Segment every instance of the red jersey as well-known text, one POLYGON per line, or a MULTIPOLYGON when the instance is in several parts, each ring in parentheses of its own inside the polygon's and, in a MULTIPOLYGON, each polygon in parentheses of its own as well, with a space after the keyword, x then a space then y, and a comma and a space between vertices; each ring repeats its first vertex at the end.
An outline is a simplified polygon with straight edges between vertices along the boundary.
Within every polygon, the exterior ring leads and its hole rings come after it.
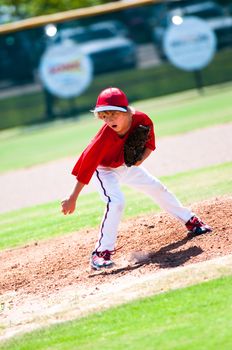
POLYGON ((146 143, 146 147, 152 150, 156 149, 155 148, 155 139, 153 123, 149 117, 145 114, 136 110, 132 116, 132 123, 130 128, 128 132, 121 138, 115 131, 105 124, 98 132, 90 143, 83 152, 79 158, 72 171, 72 174, 77 177, 77 180, 85 184, 88 184, 94 172, 99 165, 106 167, 116 168, 120 166, 124 163, 124 144, 127 138, 131 131, 139 125, 150 126, 150 132, 148 141, 146 143))

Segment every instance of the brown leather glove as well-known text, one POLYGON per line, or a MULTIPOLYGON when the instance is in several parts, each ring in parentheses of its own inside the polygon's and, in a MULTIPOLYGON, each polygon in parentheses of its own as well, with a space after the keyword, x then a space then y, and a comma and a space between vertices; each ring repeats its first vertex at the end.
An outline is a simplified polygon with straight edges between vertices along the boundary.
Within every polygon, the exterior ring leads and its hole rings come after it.
POLYGON ((124 145, 124 158, 125 164, 129 167, 130 167, 136 163, 137 161, 141 160, 145 149, 145 145, 149 137, 149 134, 150 130, 149 126, 140 125, 134 129, 129 135, 124 145))

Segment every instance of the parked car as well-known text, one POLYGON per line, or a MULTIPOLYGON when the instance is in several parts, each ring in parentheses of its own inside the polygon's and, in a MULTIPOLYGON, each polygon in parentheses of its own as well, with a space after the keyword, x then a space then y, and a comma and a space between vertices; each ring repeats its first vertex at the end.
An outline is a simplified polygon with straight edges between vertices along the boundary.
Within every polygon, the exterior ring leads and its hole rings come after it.
POLYGON ((137 59, 136 46, 134 42, 120 33, 113 27, 112 23, 105 22, 101 22, 85 27, 68 28, 59 30, 55 36, 49 39, 49 45, 53 45, 66 40, 71 40, 78 44, 81 50, 91 58, 93 63, 94 74, 100 74, 100 73, 128 68, 134 68, 137 63, 137 59))
POLYGON ((174 8, 169 11, 163 11, 159 16, 153 25, 153 41, 156 46, 161 57, 165 58, 163 50, 163 39, 166 31, 169 26, 173 23, 173 19, 177 16, 179 17, 194 16, 198 17, 206 21, 215 34, 217 39, 217 48, 218 50, 228 46, 232 46, 232 16, 226 15, 222 7, 214 2, 210 1, 205 1, 207 2, 196 3, 174 8))

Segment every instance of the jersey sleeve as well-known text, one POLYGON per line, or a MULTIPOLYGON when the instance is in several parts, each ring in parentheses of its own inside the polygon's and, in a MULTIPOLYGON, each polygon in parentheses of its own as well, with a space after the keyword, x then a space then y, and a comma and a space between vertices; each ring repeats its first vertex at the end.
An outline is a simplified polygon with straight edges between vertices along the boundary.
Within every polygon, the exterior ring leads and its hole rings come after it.
POLYGON ((107 149, 107 138, 104 132, 99 132, 83 152, 76 163, 72 171, 72 175, 76 176, 78 181, 79 181, 85 184, 88 184, 93 174, 97 167, 101 162, 104 157, 105 153, 107 149))

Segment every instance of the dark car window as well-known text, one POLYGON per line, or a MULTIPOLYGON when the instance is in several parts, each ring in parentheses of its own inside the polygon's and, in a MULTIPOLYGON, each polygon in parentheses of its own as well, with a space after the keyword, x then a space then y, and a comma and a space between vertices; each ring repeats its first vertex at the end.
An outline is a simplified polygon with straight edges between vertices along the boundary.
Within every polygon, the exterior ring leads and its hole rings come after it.
POLYGON ((94 40, 102 39, 106 39, 110 38, 115 37, 115 34, 109 29, 90 29, 79 33, 72 34, 70 37, 70 38, 79 43, 83 43, 94 40))
POLYGON ((86 31, 87 32, 77 33, 72 35, 69 37, 79 43, 83 43, 90 40, 88 32, 86 31))
POLYGON ((115 36, 113 32, 109 29, 92 29, 89 31, 89 35, 90 39, 89 40, 105 39, 114 37, 115 36))

